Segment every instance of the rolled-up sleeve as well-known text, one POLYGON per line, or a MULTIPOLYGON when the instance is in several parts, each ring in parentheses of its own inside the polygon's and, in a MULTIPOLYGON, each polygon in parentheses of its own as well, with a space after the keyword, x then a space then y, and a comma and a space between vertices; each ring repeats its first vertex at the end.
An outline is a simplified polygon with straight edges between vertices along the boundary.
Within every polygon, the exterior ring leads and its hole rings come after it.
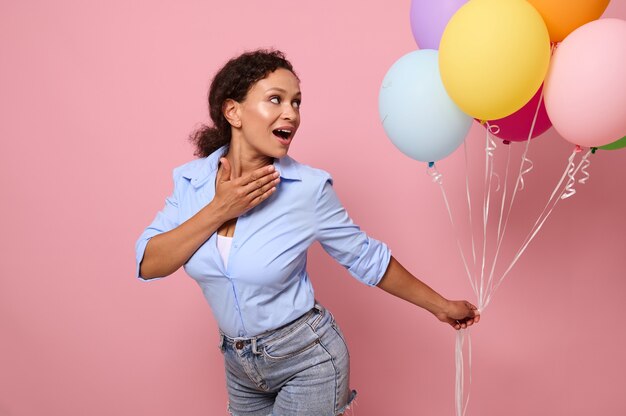
POLYGON ((166 198, 165 205, 163 209, 157 213, 156 217, 152 222, 143 232, 140 236, 135 245, 136 257, 136 277, 145 281, 161 279, 160 278, 144 279, 140 274, 140 266, 144 256, 145 250, 149 240, 156 235, 166 232, 175 228, 179 225, 179 211, 177 193, 177 180, 180 178, 175 168, 173 175, 174 183, 174 189, 171 195, 166 198))
POLYGON ((317 228, 316 237, 326 252, 347 269, 357 279, 368 285, 373 286, 379 283, 388 267, 391 256, 390 250, 386 244, 370 237, 353 222, 340 202, 332 186, 332 180, 329 175, 324 182, 317 199, 315 212, 317 228))

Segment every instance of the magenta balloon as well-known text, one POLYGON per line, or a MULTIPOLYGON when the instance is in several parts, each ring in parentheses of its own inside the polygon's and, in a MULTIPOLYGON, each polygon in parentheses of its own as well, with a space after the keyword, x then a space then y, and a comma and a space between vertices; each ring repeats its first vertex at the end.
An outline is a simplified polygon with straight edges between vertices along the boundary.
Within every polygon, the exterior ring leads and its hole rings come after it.
MULTIPOLYGON (((528 139, 533 120, 540 100, 543 87, 543 84, 529 102, 519 110, 509 116, 499 119, 489 121, 489 126, 499 126, 499 131, 493 134, 501 139, 511 141, 524 141, 528 139)), ((531 137, 534 138, 540 135, 549 129, 552 125, 547 113, 543 100, 542 99, 539 109, 531 137)))
POLYGON ((438 50, 440 41, 444 30, 449 20, 463 4, 467 3, 468 0, 412 0, 410 12, 410 19, 412 32, 416 42, 420 49, 433 49, 438 50))

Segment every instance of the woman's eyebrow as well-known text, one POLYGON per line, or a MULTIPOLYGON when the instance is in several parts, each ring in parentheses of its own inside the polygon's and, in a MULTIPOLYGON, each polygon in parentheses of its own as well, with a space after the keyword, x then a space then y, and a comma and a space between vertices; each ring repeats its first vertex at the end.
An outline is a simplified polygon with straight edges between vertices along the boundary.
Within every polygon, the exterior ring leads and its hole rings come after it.
MULTIPOLYGON (((285 94, 287 94, 287 91, 285 89, 278 87, 272 87, 266 90, 266 92, 268 92, 274 90, 279 91, 285 94)), ((301 91, 297 91, 295 95, 301 95, 301 91)))

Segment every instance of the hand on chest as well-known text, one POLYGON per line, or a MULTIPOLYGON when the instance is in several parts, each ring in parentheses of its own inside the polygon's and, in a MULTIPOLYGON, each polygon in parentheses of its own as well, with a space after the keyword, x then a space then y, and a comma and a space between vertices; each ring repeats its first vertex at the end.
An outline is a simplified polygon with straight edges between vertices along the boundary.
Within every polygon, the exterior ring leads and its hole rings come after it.
MULTIPOLYGON (((278 283, 304 268, 306 261, 306 251, 315 239, 315 217, 313 212, 315 201, 301 196, 288 195, 289 190, 281 183, 281 189, 263 203, 222 227, 223 234, 233 237, 226 268, 217 248, 217 233, 213 234, 196 252, 190 259, 186 265, 187 272, 196 279, 229 278, 252 283, 267 284, 278 283)), ((204 198, 196 192, 187 196, 185 203, 188 207, 181 207, 189 217, 206 205, 210 200, 211 195, 205 193, 204 198)))

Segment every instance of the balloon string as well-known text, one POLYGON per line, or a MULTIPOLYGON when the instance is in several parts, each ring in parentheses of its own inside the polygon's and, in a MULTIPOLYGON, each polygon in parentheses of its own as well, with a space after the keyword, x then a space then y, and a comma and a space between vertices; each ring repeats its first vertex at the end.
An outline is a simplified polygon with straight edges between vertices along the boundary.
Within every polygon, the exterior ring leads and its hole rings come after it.
POLYGON ((578 147, 571 155, 568 160, 568 164, 567 171, 568 180, 565 186, 565 192, 561 195, 560 199, 565 199, 572 196, 577 192, 574 188, 575 180, 574 176, 576 168, 574 162, 573 162, 578 149, 578 147))
POLYGON ((525 185, 523 176, 533 170, 534 165, 533 162, 524 155, 522 155, 522 167, 524 164, 528 164, 528 167, 521 172, 520 176, 519 189, 520 191, 524 189, 525 185))
POLYGON ((498 192, 500 188, 500 178, 498 174, 493 171, 493 166, 494 152, 497 147, 495 140, 493 139, 493 135, 498 133, 500 130, 499 126, 489 124, 489 122, 486 122, 488 134, 487 135, 486 152, 488 157, 491 158, 491 169, 490 178, 496 178, 497 182, 496 189, 495 191, 498 192))
POLYGON ((476 254, 474 234, 473 221, 472 206, 471 202, 469 184, 468 159, 467 144, 467 140, 464 140, 464 146, 465 168, 466 197, 468 206, 469 220, 471 240, 472 253, 473 265, 473 270, 475 270, 476 264, 476 254))
POLYGON ((461 332, 462 330, 456 332, 455 353, 455 400, 456 416, 463 416, 463 404, 464 382, 463 348, 463 336, 461 332))
POLYGON ((483 211, 483 241, 482 258, 478 299, 479 301, 479 308, 481 308, 485 293, 485 268, 487 249, 487 227, 489 216, 489 212, 491 193, 491 183, 493 175, 493 167, 494 151, 496 148, 496 143, 492 138, 488 127, 486 135, 485 148, 486 155, 485 164, 485 169, 483 211))
MULTIPOLYGON (((573 159, 574 158, 570 157, 570 161, 568 173, 569 180, 568 181, 565 192, 561 197, 561 199, 565 199, 570 197, 576 193, 574 187, 576 180, 574 176, 577 172, 579 168, 584 176, 578 180, 578 183, 585 184, 591 175, 587 172, 587 168, 590 166, 591 162, 588 158, 592 151, 590 148, 582 158, 578 166, 579 167, 574 168, 573 159)), ((572 155, 580 152, 581 150, 580 146, 576 146, 576 147, 572 155)))
MULTIPOLYGON (((495 292, 531 242, 535 237, 556 206, 559 200, 563 199, 562 197, 566 191, 566 187, 562 189, 557 197, 555 197, 561 187, 566 176, 570 175, 570 174, 571 164, 575 156, 579 151, 578 147, 568 159, 568 163, 560 180, 557 184, 552 194, 538 218, 509 266, 500 278, 487 300, 485 307, 491 300, 492 296, 495 292)), ((589 150, 571 173, 571 175, 575 175, 578 171, 585 163, 591 151, 589 150)))
POLYGON ((494 171, 496 143, 491 133, 499 131, 498 125, 491 125, 487 121, 486 149, 485 184, 486 196, 484 201, 483 210, 483 244, 482 261, 480 279, 480 289, 478 299, 478 309, 482 308, 487 291, 488 282, 485 286, 486 274, 485 269, 487 261, 487 228, 490 212, 492 180, 495 177, 497 181, 496 193, 500 190, 500 176, 494 171))
MULTIPOLYGON (((493 158, 494 154, 494 150, 496 150, 497 146, 495 141, 493 139, 490 131, 488 128, 488 133, 486 137, 487 138, 486 143, 486 150, 487 156, 493 158)), ((489 126, 489 123, 486 124, 489 126)))
POLYGON ((587 168, 591 165, 591 161, 588 159, 589 155, 593 152, 590 150, 583 156, 582 160, 581 173, 585 176, 577 181, 581 184, 585 184, 588 180, 590 176, 590 175, 587 170, 587 168))
MULTIPOLYGON (((495 268, 504 236, 504 229, 502 226, 502 222, 504 215, 504 209, 506 197, 507 196, 508 180, 511 155, 511 146, 507 146, 507 160, 505 172, 505 176, 504 187, 500 207, 500 213, 498 222, 498 226, 496 240, 496 251, 493 260, 487 284, 487 294, 491 293, 493 286, 493 277, 495 268)), ((485 305, 481 305, 482 308, 485 305)))
POLYGON ((497 135, 500 131, 500 127, 498 125, 490 124, 489 122, 485 122, 487 126, 487 130, 493 135, 497 135))
MULTIPOLYGON (((463 347, 465 330, 458 330, 455 349, 455 357, 456 375, 455 382, 456 412, 457 416, 465 416, 466 411, 469 403, 469 392, 464 404, 463 402, 464 392, 464 366, 463 347)), ((474 293, 478 296, 478 292, 474 282, 470 271, 461 245, 458 231, 454 222, 453 217, 444 187, 442 179, 443 175, 439 172, 433 161, 428 164, 427 172, 431 177, 433 181, 439 185, 444 201, 456 238, 457 245, 467 274, 474 293)), ((469 380, 471 386, 471 339, 469 336, 469 330, 467 330, 469 351, 468 366, 470 376, 469 380)), ((469 201, 469 191, 468 193, 468 203, 469 201)))
MULTIPOLYGON (((528 173, 533 169, 533 163, 527 156, 536 122, 543 97, 543 92, 542 90, 534 115, 526 142, 526 145, 521 157, 520 165, 518 175, 514 189, 510 200, 503 227, 500 233, 500 224, 504 210, 504 205, 507 192, 503 192, 501 206, 495 255, 494 254, 492 265, 487 284, 489 292, 483 300, 484 304, 478 307, 482 310, 486 307, 494 289, 494 274, 499 258, 501 246, 507 229, 508 223, 510 217, 517 192, 523 190, 524 186, 523 176, 528 173), (524 169, 525 164, 529 164, 528 168, 524 169)), ((509 162, 507 159, 506 172, 506 177, 508 180, 509 162)), ((505 185, 509 182, 505 178, 505 185)))
POLYGON ((455 381, 455 400, 456 416, 465 416, 469 402, 470 392, 468 391, 465 401, 463 403, 464 393, 464 381, 465 377, 464 370, 464 361, 463 348, 465 339, 465 335, 467 335, 468 347, 468 361, 469 383, 471 388, 471 372, 472 354, 470 330, 469 328, 464 330, 465 329, 458 330, 456 334, 455 353, 455 368, 456 372, 455 381))
MULTIPOLYGON (((534 115, 527 140, 527 144, 529 144, 533 134, 538 116, 539 111, 543 100, 543 90, 542 90, 534 115)), ((520 190, 524 190, 524 183, 523 176, 528 173, 533 169, 533 165, 532 161, 527 158, 526 155, 527 152, 524 152, 522 159, 522 168, 525 163, 529 163, 529 167, 521 172, 520 177, 520 190)))
MULTIPOLYGON (((526 143, 525 149, 521 157, 520 169, 517 181, 511 198, 502 233, 499 232, 500 226, 498 229, 498 241, 496 250, 488 283, 489 291, 486 301, 481 310, 484 310, 491 300, 493 294, 513 265, 518 260, 514 260, 513 264, 509 267, 505 273, 499 280, 497 285, 493 287, 493 278, 496 266, 499 256, 500 249, 508 223, 517 191, 524 189, 525 185, 523 176, 533 170, 533 162, 527 156, 531 140, 543 99, 543 89, 539 99, 530 128, 526 143), (529 165, 525 170, 524 167, 525 164, 529 165)), ((552 200, 554 194, 563 181, 564 175, 555 188, 555 190, 549 200, 552 200)), ((557 43, 552 43, 550 52, 552 56, 557 47, 557 43)), ((503 195, 502 203, 504 204, 505 196, 506 191, 503 195)), ((507 176, 509 165, 507 160, 507 176)), ((501 207, 501 218, 503 212, 501 207)))
POLYGON ((470 281, 471 286, 475 293, 478 293, 472 279, 471 273, 468 266, 461 244, 458 231, 454 222, 451 210, 443 184, 442 178, 443 176, 438 170, 434 162, 430 162, 428 165, 427 172, 431 177, 433 181, 439 185, 449 217, 451 223, 456 237, 457 246, 460 254, 467 274, 470 281))

